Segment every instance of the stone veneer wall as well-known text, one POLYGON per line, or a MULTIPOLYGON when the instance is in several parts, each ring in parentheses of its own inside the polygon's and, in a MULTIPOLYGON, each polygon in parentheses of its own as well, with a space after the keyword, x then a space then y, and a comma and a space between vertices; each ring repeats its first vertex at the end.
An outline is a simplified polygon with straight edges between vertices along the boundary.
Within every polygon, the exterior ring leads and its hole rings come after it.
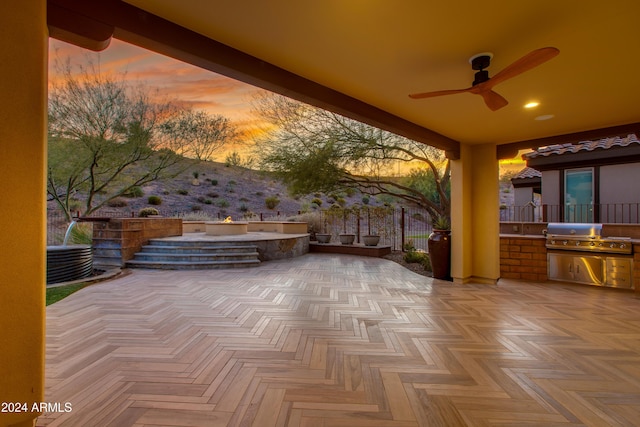
POLYGON ((93 230, 94 264, 95 268, 104 268, 123 267, 126 261, 133 258, 135 253, 152 238, 156 238, 182 235, 182 219, 178 218, 112 218, 107 221, 94 223, 93 230))
POLYGON ((500 236, 500 264, 501 278, 510 279, 534 281, 547 281, 547 252, 545 246, 546 241, 544 237, 530 237, 500 236))

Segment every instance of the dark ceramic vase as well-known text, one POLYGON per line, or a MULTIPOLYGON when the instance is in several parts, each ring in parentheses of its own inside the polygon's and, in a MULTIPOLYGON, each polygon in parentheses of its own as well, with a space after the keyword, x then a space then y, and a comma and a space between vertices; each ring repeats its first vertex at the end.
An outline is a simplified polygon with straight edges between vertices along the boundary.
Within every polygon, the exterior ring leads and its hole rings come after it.
POLYGON ((433 230, 428 239, 428 247, 433 276, 435 278, 443 280, 451 280, 450 271, 451 245, 450 234, 450 230, 433 230))

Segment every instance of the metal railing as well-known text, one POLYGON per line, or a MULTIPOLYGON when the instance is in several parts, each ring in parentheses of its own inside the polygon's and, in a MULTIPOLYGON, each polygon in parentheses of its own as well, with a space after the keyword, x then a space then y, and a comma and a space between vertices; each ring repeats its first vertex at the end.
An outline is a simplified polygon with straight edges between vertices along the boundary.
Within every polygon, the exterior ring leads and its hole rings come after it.
POLYGON ((587 223, 636 224, 640 224, 640 203, 611 203, 609 204, 589 204, 545 205, 506 206, 502 206, 500 210, 500 222, 566 222, 587 223))

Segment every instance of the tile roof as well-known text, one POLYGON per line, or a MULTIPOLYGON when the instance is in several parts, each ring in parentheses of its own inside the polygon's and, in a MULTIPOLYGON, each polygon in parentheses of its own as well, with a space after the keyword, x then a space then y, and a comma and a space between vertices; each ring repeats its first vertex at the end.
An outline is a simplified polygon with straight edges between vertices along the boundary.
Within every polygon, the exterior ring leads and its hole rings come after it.
POLYGON ((561 155, 586 151, 605 150, 615 147, 624 147, 635 144, 640 145, 640 142, 635 134, 629 134, 626 138, 619 137, 605 138, 593 141, 585 141, 574 144, 558 144, 539 148, 532 152, 523 155, 523 159, 527 160, 539 157, 548 157, 552 155, 561 155))
POLYGON ((519 179, 541 178, 542 176, 541 172, 537 170, 530 167, 526 167, 512 177, 512 180, 519 179))

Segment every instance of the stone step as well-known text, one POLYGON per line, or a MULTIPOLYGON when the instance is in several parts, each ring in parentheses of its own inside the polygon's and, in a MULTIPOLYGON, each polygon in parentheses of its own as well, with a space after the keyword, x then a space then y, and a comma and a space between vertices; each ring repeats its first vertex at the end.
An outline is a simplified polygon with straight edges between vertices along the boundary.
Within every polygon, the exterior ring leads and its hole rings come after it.
POLYGON ((127 266, 134 268, 161 269, 168 270, 187 270, 210 269, 223 269, 238 268, 255 267, 259 265, 260 261, 256 259, 250 260, 218 261, 185 262, 187 261, 176 262, 158 261, 139 261, 133 260, 127 261, 127 266))
POLYGON ((141 251, 135 254, 132 260, 127 261, 126 266, 134 268, 165 269, 169 270, 206 269, 215 269, 249 267, 260 265, 259 255, 257 246, 246 242, 221 242, 196 240, 192 241, 182 240, 151 239, 148 244, 142 247, 141 251))
POLYGON ((242 260, 254 260, 258 259, 258 252, 254 251, 255 252, 233 252, 229 251, 222 253, 203 254, 201 253, 176 253, 164 252, 160 253, 154 252, 140 252, 136 253, 133 259, 138 261, 191 262, 206 262, 242 260))
POLYGON ((192 247, 231 247, 254 246, 250 243, 245 241, 215 241, 193 240, 177 240, 155 239, 150 239, 146 246, 169 246, 192 247))
POLYGON ((157 244, 153 245, 146 245, 141 248, 141 253, 162 253, 207 254, 223 253, 231 251, 235 253, 255 253, 258 248, 254 245, 226 245, 222 246, 198 245, 162 245, 157 244))

